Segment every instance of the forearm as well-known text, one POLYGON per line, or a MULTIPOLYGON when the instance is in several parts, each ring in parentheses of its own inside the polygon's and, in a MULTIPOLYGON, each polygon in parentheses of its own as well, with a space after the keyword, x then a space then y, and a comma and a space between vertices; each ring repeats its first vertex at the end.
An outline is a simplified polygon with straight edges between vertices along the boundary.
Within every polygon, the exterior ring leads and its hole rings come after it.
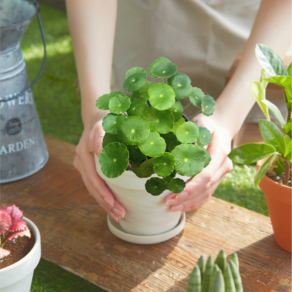
POLYGON ((94 103, 98 97, 106 93, 110 93, 110 85, 112 61, 115 27, 117 8, 117 0, 66 0, 68 18, 72 40, 81 93, 82 111, 82 118, 85 127, 90 127, 91 120, 93 115, 102 118, 105 112, 97 110, 94 103))
POLYGON ((261 67, 255 55, 255 48, 257 43, 265 44, 270 47, 283 59, 291 44, 291 0, 262 0, 262 1, 249 38, 247 42, 240 62, 230 81, 216 102, 216 110, 213 118, 230 131, 232 137, 238 132, 243 122, 255 101, 248 85, 255 81, 259 81, 261 72, 261 67))

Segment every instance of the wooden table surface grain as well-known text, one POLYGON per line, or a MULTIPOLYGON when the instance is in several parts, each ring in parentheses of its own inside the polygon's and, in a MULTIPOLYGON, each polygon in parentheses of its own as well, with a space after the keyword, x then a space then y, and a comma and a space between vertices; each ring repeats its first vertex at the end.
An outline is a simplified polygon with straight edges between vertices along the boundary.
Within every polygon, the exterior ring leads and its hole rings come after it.
POLYGON ((152 245, 137 245, 125 242, 111 234, 107 226, 105 213, 102 209, 88 193, 79 174, 74 168, 72 164, 75 149, 73 145, 46 136, 46 141, 50 156, 49 161, 43 169, 28 178, 11 183, 1 185, 1 205, 15 204, 24 210, 24 215, 35 222, 40 229, 42 241, 42 257, 66 269, 111 292, 136 291, 169 291, 177 292, 186 290, 188 276, 201 254, 207 255, 212 254, 214 259, 220 250, 224 249, 227 255, 237 252, 239 258, 241 275, 245 292, 286 292, 291 291, 291 254, 278 246, 275 241, 269 218, 227 202, 218 199, 212 198, 198 210, 187 213, 187 220, 184 230, 178 235, 172 239, 163 243, 152 245))

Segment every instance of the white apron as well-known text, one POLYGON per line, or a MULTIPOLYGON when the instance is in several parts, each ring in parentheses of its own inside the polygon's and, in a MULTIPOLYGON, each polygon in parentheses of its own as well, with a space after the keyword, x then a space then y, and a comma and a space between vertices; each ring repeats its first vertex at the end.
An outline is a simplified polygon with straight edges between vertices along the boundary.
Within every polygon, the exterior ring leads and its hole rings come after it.
POLYGON ((225 76, 238 52, 244 48, 245 43, 248 38, 261 0, 119 0, 113 60, 112 90, 121 90, 126 71, 132 67, 139 66, 147 70, 152 61, 161 56, 168 58, 177 65, 178 71, 186 74, 191 78, 193 86, 200 87, 205 93, 217 98, 223 90, 225 83, 225 76))

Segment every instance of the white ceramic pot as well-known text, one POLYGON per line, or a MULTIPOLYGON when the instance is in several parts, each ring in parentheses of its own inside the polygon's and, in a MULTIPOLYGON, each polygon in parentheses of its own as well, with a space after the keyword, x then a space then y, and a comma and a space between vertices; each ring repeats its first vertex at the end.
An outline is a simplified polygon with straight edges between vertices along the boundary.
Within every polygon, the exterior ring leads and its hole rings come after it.
MULTIPOLYGON (((168 206, 165 203, 165 198, 171 193, 168 189, 158 196, 153 196, 145 190, 145 183, 150 178, 139 178, 131 171, 126 171, 120 176, 116 178, 108 178, 102 173, 98 158, 95 154, 96 169, 98 173, 105 181, 118 201, 123 205, 127 213, 124 219, 121 219, 119 223, 122 229, 129 234, 140 235, 154 235, 163 233, 175 228, 181 218, 182 212, 180 211, 174 212, 170 211, 168 206)), ((185 180, 188 177, 176 176, 185 180)), ((152 175, 152 177, 157 177, 157 175, 152 175)))
POLYGON ((41 243, 40 234, 38 229, 36 225, 30 220, 24 217, 23 216, 23 220, 28 223, 27 224, 34 235, 36 240, 34 246, 30 252, 23 258, 19 261, 7 267, 0 270, 0 292, 28 292, 30 291, 33 275, 34 270, 38 264, 40 260, 41 256, 41 243))

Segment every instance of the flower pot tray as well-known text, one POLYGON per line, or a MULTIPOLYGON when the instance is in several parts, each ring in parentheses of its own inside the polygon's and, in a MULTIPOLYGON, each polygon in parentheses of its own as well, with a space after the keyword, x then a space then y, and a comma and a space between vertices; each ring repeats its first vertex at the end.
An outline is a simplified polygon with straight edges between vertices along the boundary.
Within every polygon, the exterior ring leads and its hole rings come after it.
POLYGON ((46 141, 50 156, 48 163, 42 170, 30 177, 13 183, 1 185, 1 203, 9 205, 14 203, 20 207, 24 212, 40 229, 42 241, 42 257, 74 273, 111 292, 136 291, 185 291, 189 274, 201 254, 216 256, 220 249, 224 249, 227 255, 237 251, 239 259, 244 291, 254 292, 289 291, 291 283, 291 254, 280 248, 275 241, 270 218, 215 198, 211 198, 205 205, 195 211, 186 213, 186 222, 184 230, 171 239, 162 243, 150 245, 139 245, 130 243, 120 239, 111 233, 108 227, 106 214, 88 193, 79 174, 72 165, 75 150, 75 146, 58 140, 46 137, 46 141))

